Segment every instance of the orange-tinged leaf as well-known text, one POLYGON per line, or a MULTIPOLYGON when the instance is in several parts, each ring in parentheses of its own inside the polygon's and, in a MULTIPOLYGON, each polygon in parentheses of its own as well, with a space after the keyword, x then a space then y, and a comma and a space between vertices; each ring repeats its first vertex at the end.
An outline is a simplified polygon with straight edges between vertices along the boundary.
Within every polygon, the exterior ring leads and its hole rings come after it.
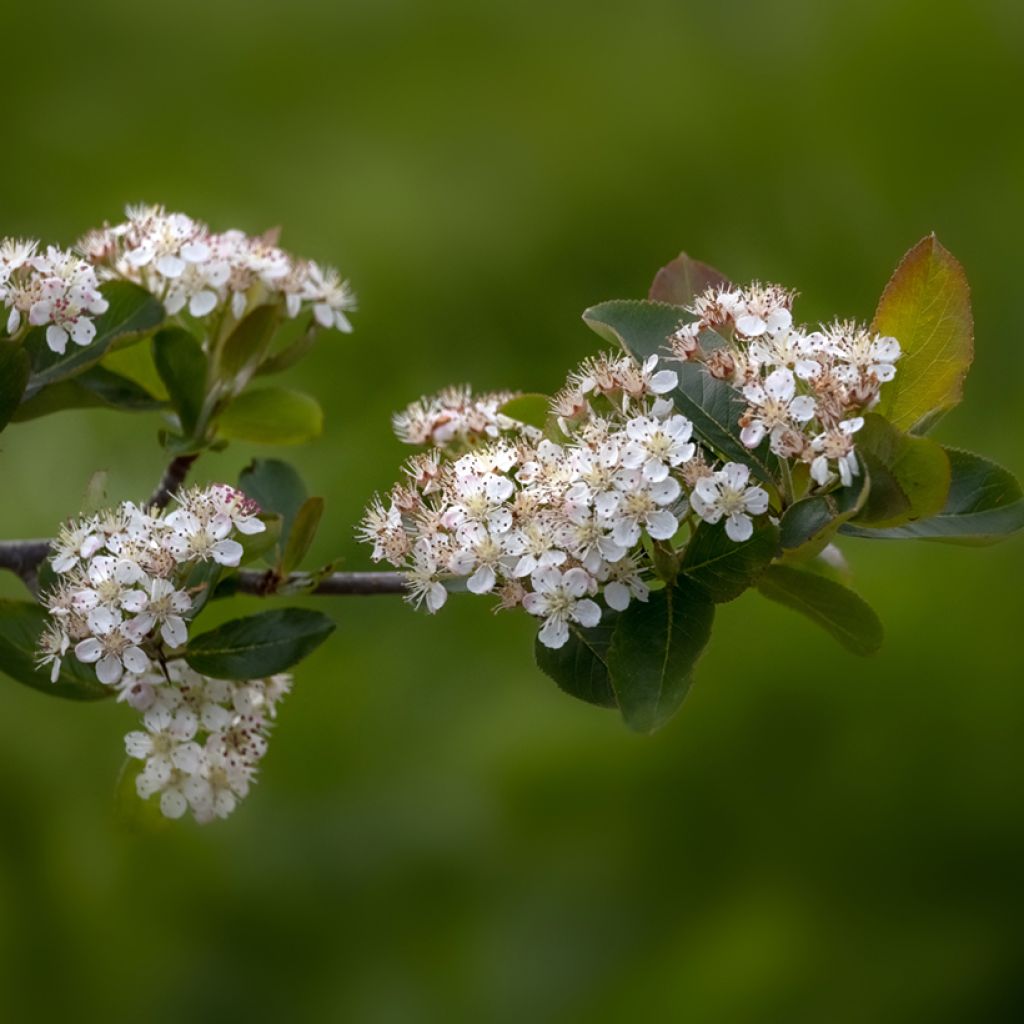
POLYGON ((872 326, 877 333, 895 337, 903 348, 895 379, 882 387, 880 404, 874 409, 902 430, 923 429, 942 413, 954 407, 962 398, 964 381, 973 357, 973 325, 968 284, 962 266, 933 234, 923 239, 904 256, 883 292, 872 326))

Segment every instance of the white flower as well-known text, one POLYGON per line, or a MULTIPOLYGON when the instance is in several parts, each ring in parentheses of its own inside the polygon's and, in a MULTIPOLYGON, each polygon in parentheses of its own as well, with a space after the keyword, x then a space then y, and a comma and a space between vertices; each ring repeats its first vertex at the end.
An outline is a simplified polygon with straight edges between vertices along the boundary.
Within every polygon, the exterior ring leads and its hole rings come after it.
POLYGON ((562 647, 568 641, 570 620, 584 627, 593 627, 599 623, 601 616, 600 606, 584 595, 590 594, 593 584, 591 578, 584 570, 577 568, 571 569, 564 573, 553 567, 538 569, 531 577, 533 591, 523 598, 523 607, 531 614, 545 619, 544 623, 539 632, 538 637, 541 643, 550 648, 556 649, 562 647))
POLYGON ((750 406, 742 421, 741 441, 749 448, 755 448, 768 433, 774 441, 783 433, 797 424, 806 423, 814 417, 816 409, 815 398, 803 395, 796 396, 796 383, 793 372, 785 368, 774 370, 766 379, 763 385, 754 383, 744 387, 743 393, 750 406))
POLYGON ((434 614, 447 602, 447 591, 440 579, 441 568, 432 547, 424 540, 420 540, 414 547, 411 565, 407 566, 403 572, 408 592, 408 600, 416 606, 425 602, 428 612, 434 614))
POLYGON ((765 490, 757 486, 749 486, 749 468, 742 464, 730 462, 712 476, 703 477, 697 483, 690 499, 692 507, 706 523, 717 523, 725 516, 725 532, 732 541, 741 542, 748 540, 754 531, 751 516, 764 514, 768 510, 769 496, 765 490))
POLYGON ((652 482, 660 482, 668 477, 670 470, 690 460, 696 451, 696 446, 690 440, 693 430, 692 423, 683 415, 674 415, 664 420, 643 416, 630 419, 626 424, 626 434, 629 440, 622 450, 621 462, 624 467, 630 469, 642 469, 643 478, 652 482))
POLYGON ((149 659, 138 645, 144 635, 139 632, 137 620, 124 621, 119 611, 100 606, 90 611, 87 618, 88 627, 93 635, 82 640, 76 645, 74 652, 77 659, 86 664, 96 663, 97 678, 102 683, 108 685, 117 683, 125 670, 134 674, 141 674, 150 667, 149 659))
POLYGON ((166 517, 166 522, 174 530, 166 542, 167 549, 180 561, 213 561, 226 567, 238 567, 244 552, 241 544, 229 537, 233 524, 229 516, 219 512, 206 522, 194 513, 184 509, 178 509, 166 517))
POLYGON ((499 531, 477 522, 468 522, 459 528, 456 538, 457 549, 449 561, 448 568, 455 575, 468 576, 467 587, 472 593, 480 594, 490 592, 497 582, 497 571, 505 567, 510 560, 507 531, 499 531))
POLYGON ((617 493, 598 500, 597 507, 599 514, 611 525, 613 542, 628 549, 639 542, 642 529, 654 540, 669 540, 678 529, 678 519, 668 508, 680 498, 681 490, 679 482, 673 476, 655 483, 645 480, 640 471, 624 469, 616 472, 615 481, 617 493))
POLYGON ((863 427, 864 421, 861 416, 840 422, 836 428, 823 432, 811 440, 812 452, 816 454, 811 463, 811 476, 819 485, 824 486, 835 479, 830 464, 834 462, 843 486, 849 486, 854 476, 859 475, 859 468, 855 453, 853 435, 863 427))
POLYGON ((352 327, 345 313, 354 310, 356 306, 355 297, 346 281, 342 280, 337 270, 330 267, 322 267, 313 261, 307 265, 304 293, 303 297, 313 303, 313 313, 316 320, 321 326, 328 328, 333 327, 344 333, 351 333, 352 327))
POLYGON ((160 634, 164 642, 172 649, 184 646, 188 638, 187 626, 183 616, 191 610, 192 600, 185 590, 176 589, 173 583, 166 579, 156 578, 149 581, 147 600, 144 610, 139 617, 147 634, 156 625, 160 625, 160 634))

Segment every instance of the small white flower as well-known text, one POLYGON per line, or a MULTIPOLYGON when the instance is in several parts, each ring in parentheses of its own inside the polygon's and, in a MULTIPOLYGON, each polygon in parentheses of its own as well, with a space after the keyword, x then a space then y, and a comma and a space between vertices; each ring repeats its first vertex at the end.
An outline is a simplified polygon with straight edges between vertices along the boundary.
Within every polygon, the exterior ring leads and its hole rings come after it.
POLYGON ((674 415, 664 420, 643 416, 630 419, 626 424, 626 434, 629 440, 622 450, 621 463, 627 469, 641 469, 644 479, 656 483, 668 478, 669 470, 691 460, 697 448, 690 440, 693 430, 692 423, 683 415, 674 415))
POLYGON ((82 640, 76 645, 74 652, 77 659, 86 664, 96 664, 97 680, 106 685, 117 684, 125 671, 134 674, 141 674, 150 667, 149 659, 138 645, 144 634, 140 634, 137 620, 124 621, 119 611, 100 606, 89 612, 87 618, 89 628, 93 635, 82 640))
POLYGON ((714 524, 725 518, 725 532, 732 541, 741 542, 748 540, 753 534, 752 516, 761 515, 768 511, 769 495, 761 487, 749 485, 749 468, 742 464, 730 462, 712 476, 703 477, 697 482, 690 500, 694 510, 706 522, 714 524))
POLYGON ((564 646, 569 637, 569 622, 575 622, 587 628, 598 625, 601 617, 600 607, 586 596, 591 592, 593 584, 591 578, 584 570, 577 568, 571 569, 564 573, 553 567, 538 569, 531 577, 533 591, 523 598, 523 606, 529 613, 545 619, 538 635, 540 642, 550 648, 556 649, 564 646))
POLYGON ((774 441, 789 429, 813 419, 816 409, 816 403, 813 397, 804 395, 796 396, 796 382, 793 372, 785 368, 774 370, 766 379, 763 385, 755 383, 744 386, 743 393, 750 406, 742 421, 744 425, 741 434, 742 444, 754 449, 768 433, 774 441))
POLYGON ((853 477, 859 475, 859 466, 856 458, 853 435, 863 427, 864 421, 862 417, 857 417, 840 422, 836 428, 824 432, 812 439, 811 449, 814 454, 810 470, 812 478, 823 487, 835 479, 831 464, 834 463, 843 487, 852 484, 853 477))

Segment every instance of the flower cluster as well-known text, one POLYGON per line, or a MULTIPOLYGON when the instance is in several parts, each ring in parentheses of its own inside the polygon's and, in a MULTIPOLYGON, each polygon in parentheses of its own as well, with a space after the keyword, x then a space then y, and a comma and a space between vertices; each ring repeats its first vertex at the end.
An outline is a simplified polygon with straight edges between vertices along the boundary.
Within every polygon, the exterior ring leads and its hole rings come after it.
POLYGON ((182 213, 167 212, 162 206, 127 207, 125 221, 90 232, 78 244, 102 280, 125 279, 143 286, 160 299, 171 316, 187 308, 191 315, 200 319, 226 307, 237 320, 257 304, 282 298, 288 315, 294 318, 306 307, 321 326, 347 332, 352 329, 346 314, 355 308, 355 295, 335 269, 297 258, 277 246, 275 233, 254 237, 237 230, 214 234, 205 224, 182 213))
POLYGON ((143 800, 159 793, 162 814, 177 819, 189 808, 200 823, 228 815, 246 794, 266 749, 269 723, 292 682, 288 674, 236 683, 198 675, 177 654, 188 640, 188 622, 203 589, 187 582, 201 563, 238 567, 244 550, 235 536, 257 534, 265 529, 258 506, 239 491, 220 483, 203 489, 188 489, 178 496, 173 511, 149 510, 131 503, 66 524, 54 544, 51 564, 59 583, 43 598, 51 620, 40 641, 39 661, 56 681, 66 656, 94 666, 99 682, 117 689, 118 698, 142 714, 142 729, 126 735, 127 754, 144 762, 136 778, 136 788, 143 800))
POLYGON ((211 561, 227 567, 238 566, 244 550, 233 534, 255 534, 265 529, 258 507, 240 492, 220 483, 205 489, 190 489, 179 495, 174 511, 147 510, 127 501, 116 509, 65 524, 55 542, 51 564, 60 581, 44 600, 52 621, 42 640, 41 663, 49 665, 55 681, 69 649, 80 663, 95 664, 99 682, 129 691, 137 677, 149 671, 156 648, 178 649, 187 641, 187 620, 193 608, 193 595, 187 588, 187 579, 198 564, 211 561))
POLYGON ((752 532, 752 517, 768 512, 768 492, 746 483, 746 468, 731 463, 715 471, 692 439, 693 426, 664 396, 678 385, 675 371, 659 369, 657 356, 640 365, 628 357, 599 356, 580 367, 552 403, 562 437, 554 441, 535 429, 514 431, 451 459, 436 450, 413 458, 406 466, 407 481, 395 487, 387 499, 375 498, 364 520, 360 535, 373 546, 373 559, 389 561, 405 572, 410 600, 436 612, 446 601, 445 579, 464 578, 469 592, 497 594, 502 608, 520 607, 542 620, 538 639, 552 649, 565 645, 573 625, 593 627, 602 619, 602 606, 621 612, 634 599, 646 601, 655 575, 651 545, 666 545, 676 536, 689 509, 710 523, 726 518, 728 534, 742 540, 752 532))
POLYGON ((862 415, 877 403, 881 386, 894 378, 901 351, 897 339, 878 335, 852 321, 836 321, 812 331, 794 324, 792 313, 793 293, 775 285, 754 284, 745 289, 711 288, 696 298, 689 310, 695 319, 679 327, 669 340, 671 351, 679 360, 701 362, 709 374, 738 388, 748 404, 740 422, 742 442, 753 450, 766 439, 772 452, 782 459, 807 463, 814 481, 823 487, 838 479, 846 486, 858 472, 854 436, 864 423, 862 415))
POLYGON ((142 713, 141 728, 125 735, 125 746, 128 756, 143 762, 134 782, 139 796, 144 800, 158 794, 161 812, 168 818, 180 818, 189 808, 199 824, 227 817, 247 794, 267 748, 269 728, 281 700, 291 690, 292 676, 285 674, 242 682, 213 679, 199 674, 180 661, 170 661, 164 671, 150 671, 134 678, 129 690, 129 702, 142 713))
POLYGON ((454 386, 410 404, 405 410, 393 416, 392 423, 395 434, 404 443, 415 445, 430 445, 446 450, 471 447, 479 443, 498 438, 503 433, 513 431, 523 426, 502 412, 502 406, 519 395, 515 392, 494 392, 475 396, 468 386, 454 386))
POLYGON ((81 347, 90 344, 96 335, 94 317, 106 311, 109 305, 100 292, 97 276, 92 265, 73 253, 51 246, 40 254, 36 241, 6 239, 0 243, 0 300, 9 311, 6 326, 8 335, 16 335, 25 324, 46 328, 45 337, 48 348, 63 355, 70 340, 81 347))

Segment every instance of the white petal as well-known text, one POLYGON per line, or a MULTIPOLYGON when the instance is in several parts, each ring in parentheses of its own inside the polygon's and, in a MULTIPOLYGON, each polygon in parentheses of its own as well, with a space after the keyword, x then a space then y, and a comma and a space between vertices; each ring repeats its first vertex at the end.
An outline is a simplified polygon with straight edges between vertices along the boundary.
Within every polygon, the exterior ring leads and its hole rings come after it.
POLYGON ((184 260, 172 254, 165 254, 158 259, 156 263, 157 270, 165 277, 172 279, 179 277, 184 272, 186 265, 184 260))
POLYGON ((813 418, 816 410, 816 403, 814 398, 810 396, 798 396, 792 400, 789 406, 789 412, 791 416, 796 422, 803 423, 808 421, 813 418))
POLYGON ((214 561, 226 567, 237 567, 244 552, 241 544, 234 540, 227 539, 216 542, 211 551, 214 561))
POLYGON ((753 514, 758 515, 765 513, 769 505, 769 495, 762 487, 749 487, 744 494, 744 500, 747 511, 753 514))
POLYGON ((734 490, 741 490, 746 487, 749 477, 749 468, 745 465, 740 463, 728 462, 720 472, 720 476, 728 487, 734 490))
POLYGON ((763 439, 766 432, 764 423, 759 420, 755 420, 741 430, 741 440, 744 445, 751 449, 757 447, 763 439))
POLYGON ((733 513, 727 518, 725 526, 725 531, 728 537, 735 542, 742 542, 747 540, 752 536, 753 530, 752 521, 748 516, 738 513, 733 513))
POLYGON ((774 370, 767 378, 764 386, 767 394, 776 401, 787 402, 795 395, 795 381, 793 373, 785 368, 774 370))
POLYGON ((591 628, 597 625, 601 619, 601 609, 595 602, 589 599, 585 599, 577 602, 574 606, 571 613, 572 617, 581 625, 587 628, 591 628))
POLYGON ((169 616, 161 627, 161 635, 165 643, 172 648, 182 647, 187 642, 188 636, 187 628, 183 619, 178 616, 169 616))
POLYGON ((189 312, 196 318, 205 316, 214 310, 217 304, 217 295, 213 292, 209 290, 203 290, 193 295, 189 302, 189 312))
POLYGON ((676 372, 671 370, 661 370, 651 377, 649 386, 652 393, 660 395, 669 392, 678 386, 678 376, 676 372))
POLYGON ((170 819, 177 819, 181 817, 187 809, 187 802, 182 793, 177 790, 168 790, 161 794, 160 803, 160 808, 163 815, 170 819))
POLYGON ((761 335, 767 330, 767 325, 764 320, 757 316, 748 314, 739 317, 736 321, 736 327, 737 331, 747 337, 756 337, 761 335))
POLYGON ((103 647, 97 639, 91 637, 79 642, 74 649, 75 656, 79 661, 87 664, 97 662, 102 655, 103 651, 103 647))
POLYGON ((49 348, 56 353, 61 354, 65 353, 68 341, 68 335, 64 328, 57 325, 52 324, 47 328, 46 335, 46 341, 49 348))
POLYGON ((542 644, 552 649, 558 649, 564 646, 569 638, 568 624, 564 619, 552 617, 546 620, 538 634, 538 638, 542 644))
POLYGON ((617 611, 623 611, 628 607, 631 595, 628 587, 620 582, 616 581, 607 584, 604 589, 604 594, 605 600, 609 607, 617 611))
POLYGON ((131 646, 124 651, 123 658, 124 665, 127 670, 134 674, 140 674, 148 670, 150 663, 148 657, 137 647, 131 646))
POLYGON ((79 346, 85 346, 91 343, 96 334, 96 329, 91 319, 84 317, 79 317, 72 328, 71 333, 72 340, 79 346))
POLYGON ((668 540, 678 531, 678 522, 672 514, 666 510, 660 510, 649 514, 646 518, 647 533, 655 540, 668 540))
POLYGON ((476 571, 467 581, 467 587, 472 593, 479 594, 486 593, 493 589, 496 581, 494 570, 490 566, 482 565, 476 571))
POLYGON ((106 655, 96 663, 96 672, 98 680, 105 685, 111 685, 119 681, 123 673, 123 667, 120 659, 112 655, 106 655))

